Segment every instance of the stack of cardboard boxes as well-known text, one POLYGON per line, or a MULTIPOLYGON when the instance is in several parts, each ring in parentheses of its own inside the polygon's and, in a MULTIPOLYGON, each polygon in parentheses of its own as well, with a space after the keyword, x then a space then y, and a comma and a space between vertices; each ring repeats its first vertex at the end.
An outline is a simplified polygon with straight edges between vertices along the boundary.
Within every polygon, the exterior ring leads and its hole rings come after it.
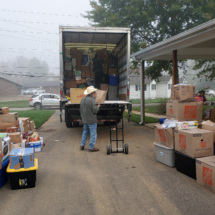
POLYGON ((157 156, 157 160, 167 165, 159 156, 169 156, 163 152, 165 147, 172 150, 175 155, 171 159, 175 161, 175 165, 178 171, 191 177, 197 179, 197 183, 214 192, 215 192, 215 175, 212 174, 213 170, 215 173, 215 158, 214 153, 215 131, 215 123, 206 123, 202 124, 202 129, 197 128, 197 120, 199 125, 202 123, 203 103, 202 101, 195 102, 196 87, 191 85, 177 85, 172 87, 171 100, 166 103, 166 119, 174 119, 178 121, 175 127, 165 128, 160 125, 155 125, 155 143, 156 147, 160 145, 158 149, 161 153, 157 156))

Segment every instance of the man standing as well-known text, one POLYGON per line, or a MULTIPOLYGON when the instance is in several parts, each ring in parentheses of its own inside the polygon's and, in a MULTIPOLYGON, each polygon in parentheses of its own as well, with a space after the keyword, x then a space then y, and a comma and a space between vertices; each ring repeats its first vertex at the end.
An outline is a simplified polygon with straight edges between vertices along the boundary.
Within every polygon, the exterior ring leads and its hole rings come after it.
POLYGON ((94 147, 97 137, 97 114, 99 110, 100 106, 101 105, 97 105, 94 98, 96 89, 92 86, 90 86, 85 90, 84 95, 88 95, 82 99, 80 106, 80 111, 82 119, 83 124, 83 131, 81 144, 80 149, 83 150, 84 150, 84 146, 85 146, 88 135, 90 134, 90 139, 89 150, 90 152, 94 152, 99 151, 99 149, 94 147))

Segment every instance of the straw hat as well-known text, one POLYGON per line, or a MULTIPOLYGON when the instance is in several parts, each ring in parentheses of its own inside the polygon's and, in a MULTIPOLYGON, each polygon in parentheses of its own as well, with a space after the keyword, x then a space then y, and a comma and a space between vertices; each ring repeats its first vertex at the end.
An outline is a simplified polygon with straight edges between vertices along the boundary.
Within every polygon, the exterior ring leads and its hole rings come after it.
POLYGON ((87 95, 92 93, 98 90, 92 86, 90 86, 84 91, 84 95, 87 95))

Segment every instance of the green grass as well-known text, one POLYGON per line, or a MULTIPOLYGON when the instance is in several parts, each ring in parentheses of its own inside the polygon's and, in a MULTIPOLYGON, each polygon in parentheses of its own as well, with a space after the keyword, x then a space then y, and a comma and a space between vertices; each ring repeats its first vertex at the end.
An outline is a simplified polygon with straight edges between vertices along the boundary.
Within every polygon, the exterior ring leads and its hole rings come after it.
POLYGON ((36 129, 37 128, 38 128, 48 120, 55 112, 54 110, 29 110, 25 111, 15 111, 18 112, 19 117, 30 117, 31 120, 35 122, 36 129))
MULTIPOLYGON (((146 99, 145 101, 146 105, 148 103, 160 103, 162 101, 167 101, 170 99, 166 98, 162 98, 164 99, 158 98, 160 99, 146 99)), ((131 99, 132 103, 135 104, 140 104, 140 99, 131 99)))
POLYGON ((0 102, 0 107, 4 107, 15 108, 22 108, 29 107, 29 100, 21 100, 19 101, 10 101, 0 102))
MULTIPOLYGON (((145 116, 145 123, 158 123, 159 121, 159 119, 151 117, 145 116)), ((131 121, 138 123, 140 122, 140 115, 134 114, 132 112, 131 121)), ((123 117, 124 115, 124 118, 128 119, 128 115, 129 116, 127 112, 124 112, 123 117)))

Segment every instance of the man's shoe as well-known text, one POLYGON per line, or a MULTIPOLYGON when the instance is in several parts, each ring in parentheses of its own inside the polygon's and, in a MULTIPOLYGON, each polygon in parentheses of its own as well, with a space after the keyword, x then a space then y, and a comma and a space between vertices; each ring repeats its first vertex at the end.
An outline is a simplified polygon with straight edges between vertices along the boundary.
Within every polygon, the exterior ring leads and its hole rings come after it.
POLYGON ((94 149, 89 149, 90 152, 96 152, 100 150, 97 148, 92 148, 94 149))
POLYGON ((80 146, 80 150, 84 150, 84 146, 80 146))

